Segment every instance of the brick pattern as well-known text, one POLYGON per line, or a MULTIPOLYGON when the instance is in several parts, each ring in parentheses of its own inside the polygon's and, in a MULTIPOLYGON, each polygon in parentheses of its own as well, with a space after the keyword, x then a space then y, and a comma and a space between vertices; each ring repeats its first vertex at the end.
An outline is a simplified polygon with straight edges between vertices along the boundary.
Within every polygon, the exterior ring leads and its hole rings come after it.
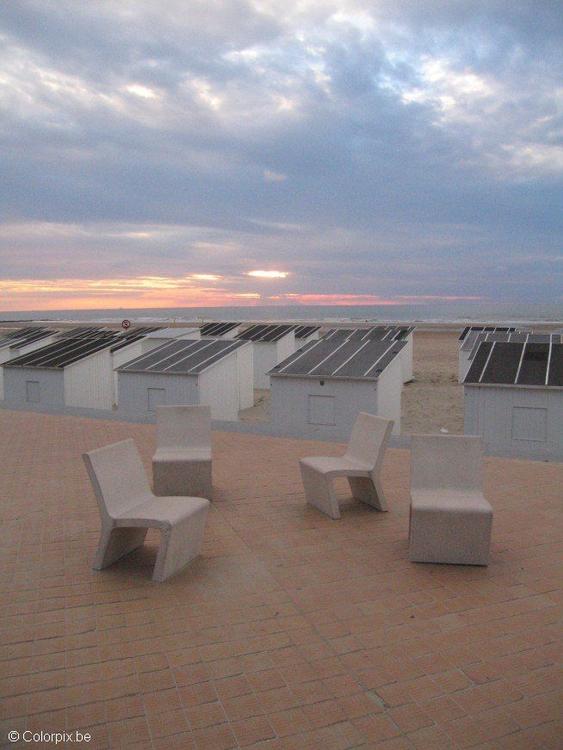
POLYGON ((489 568, 418 565, 407 562, 409 452, 391 449, 385 459, 384 476, 391 511, 383 515, 352 501, 344 483, 338 487, 343 513, 337 523, 305 505, 297 463, 300 455, 341 452, 340 446, 229 433, 214 433, 214 499, 202 556, 178 576, 161 586, 150 581, 158 537, 151 532, 144 548, 100 574, 90 569, 99 529, 98 511, 80 456, 81 452, 133 436, 150 470, 155 427, 0 410, 0 488, 4 542, 1 549, 2 629, 0 652, 0 719, 3 744, 8 730, 91 731, 94 748, 226 750, 233 748, 276 750, 379 748, 387 750, 454 748, 552 750, 561 747, 561 578, 560 574, 562 465, 493 459, 487 460, 486 491, 495 509, 492 558, 489 568))

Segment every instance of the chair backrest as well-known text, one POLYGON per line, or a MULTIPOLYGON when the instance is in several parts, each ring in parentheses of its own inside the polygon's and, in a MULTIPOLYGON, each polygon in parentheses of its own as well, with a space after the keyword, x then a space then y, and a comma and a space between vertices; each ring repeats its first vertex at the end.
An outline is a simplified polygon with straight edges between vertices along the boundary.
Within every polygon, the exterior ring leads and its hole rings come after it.
POLYGON ((452 435, 411 435, 411 489, 428 489, 439 490, 444 489, 467 490, 481 490, 483 481, 483 440, 478 436, 452 435))
POLYGON ((177 405, 175 406, 160 406, 156 408, 157 438, 157 448, 211 448, 211 411, 209 405, 177 405))
POLYGON ((151 492, 141 458, 133 439, 129 439, 82 454, 92 483, 101 513, 111 517, 124 513, 147 497, 151 492))
POLYGON ((382 461, 384 452, 393 426, 393 420, 387 419, 360 411, 355 421, 345 455, 369 465, 372 471, 382 461))

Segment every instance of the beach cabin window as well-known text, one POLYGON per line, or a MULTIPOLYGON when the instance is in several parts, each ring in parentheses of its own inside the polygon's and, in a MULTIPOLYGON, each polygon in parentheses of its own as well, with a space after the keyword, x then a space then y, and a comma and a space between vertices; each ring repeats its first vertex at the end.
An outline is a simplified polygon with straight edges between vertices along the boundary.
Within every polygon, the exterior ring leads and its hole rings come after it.
POLYGON ((26 402, 31 403, 40 403, 40 383, 37 381, 26 381, 26 402))
POLYGON ((165 405, 166 401, 166 390, 163 388, 147 388, 147 408, 149 412, 155 412, 157 406, 165 405))
POLYGON ((546 442, 547 438, 547 408, 513 407, 512 418, 512 440, 522 441, 546 442))
POLYGON ((308 420, 309 424, 322 425, 335 425, 335 398, 332 396, 327 396, 309 395, 308 400, 308 420))

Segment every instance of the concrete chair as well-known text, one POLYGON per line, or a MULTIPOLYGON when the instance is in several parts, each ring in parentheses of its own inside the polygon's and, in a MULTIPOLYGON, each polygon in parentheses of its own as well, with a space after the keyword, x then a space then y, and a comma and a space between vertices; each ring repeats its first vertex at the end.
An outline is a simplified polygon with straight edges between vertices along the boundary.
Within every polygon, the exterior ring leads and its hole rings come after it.
POLYGON ((482 494, 483 474, 483 445, 481 437, 449 435, 413 435, 411 441, 411 498, 409 532, 409 557, 411 561, 442 563, 484 565, 488 564, 493 514, 492 508, 482 494))
POLYGON ((354 498, 368 504, 381 511, 387 511, 387 505, 382 487, 380 475, 384 454, 393 426, 393 421, 362 412, 360 412, 355 422, 346 452, 342 457, 307 457, 300 460, 300 468, 307 502, 334 519, 340 519, 340 512, 332 481, 335 477, 347 477, 354 498))
POLYGON ((83 454, 83 458, 94 490, 100 511, 102 526, 100 540, 92 568, 98 570, 103 569, 135 549, 143 545, 148 528, 158 528, 161 532, 161 541, 153 573, 153 581, 163 581, 177 572, 199 554, 202 545, 205 523, 209 507, 209 500, 197 497, 169 497, 155 498, 150 489, 139 453, 132 438, 83 454))
POLYGON ((179 405, 156 407, 157 439, 157 449, 153 459, 153 475, 154 491, 157 496, 196 496, 212 499, 211 416, 210 407, 203 405, 179 405))

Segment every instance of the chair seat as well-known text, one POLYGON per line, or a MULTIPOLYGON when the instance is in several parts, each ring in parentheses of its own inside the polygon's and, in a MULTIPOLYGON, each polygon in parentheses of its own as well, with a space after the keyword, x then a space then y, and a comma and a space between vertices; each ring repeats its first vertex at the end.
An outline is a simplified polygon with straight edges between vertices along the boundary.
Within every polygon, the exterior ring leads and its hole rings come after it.
POLYGON ((370 472, 370 467, 366 464, 360 462, 343 456, 344 457, 307 457, 300 460, 301 464, 318 472, 324 474, 330 474, 333 476, 343 475, 352 476, 369 476, 370 472))
POLYGON ((129 509, 123 514, 115 517, 115 521, 118 526, 153 524, 157 526, 166 525, 174 525, 192 516, 199 511, 209 506, 209 501, 203 498, 195 497, 168 497, 164 496, 146 501, 129 509))
POLYGON ((187 461, 211 461, 211 450, 208 448, 191 448, 187 449, 183 448, 159 448, 153 457, 153 461, 162 462, 187 461))
POLYGON ((445 511, 453 513, 476 512, 488 513, 493 511, 489 503, 481 493, 475 491, 451 490, 421 490, 411 491, 411 495, 412 507, 418 511, 445 511))

